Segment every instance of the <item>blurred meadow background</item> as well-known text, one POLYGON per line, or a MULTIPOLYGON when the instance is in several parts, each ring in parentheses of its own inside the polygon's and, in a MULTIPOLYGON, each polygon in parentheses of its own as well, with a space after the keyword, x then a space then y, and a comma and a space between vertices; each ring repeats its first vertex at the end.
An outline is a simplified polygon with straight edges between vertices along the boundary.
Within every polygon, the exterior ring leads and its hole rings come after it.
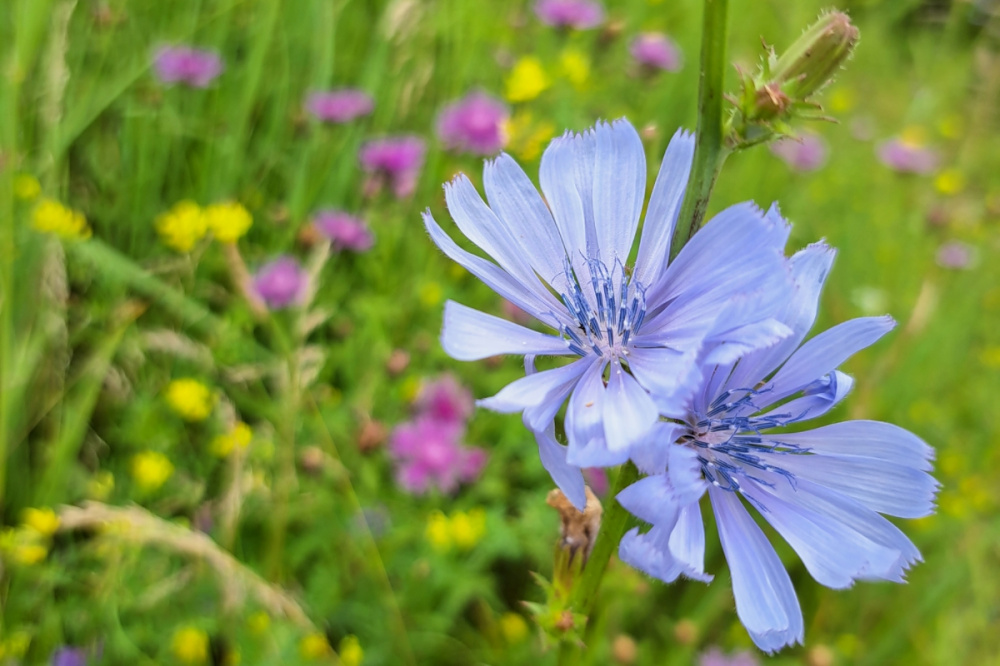
MULTIPOLYGON (((398 0, 4 0, 0 22, 0 664, 554 664, 522 602, 543 600, 532 571, 549 578, 560 519, 545 500, 552 484, 520 419, 471 408, 523 372, 517 360, 457 363, 437 343, 445 298, 517 319, 520 314, 434 248, 419 218, 426 207, 450 230, 441 184, 462 171, 480 186, 483 156, 505 145, 534 179, 543 147, 552 136, 625 115, 641 131, 652 177, 676 127, 695 128, 700 1, 609 1, 597 26, 558 28, 541 21, 532 3, 398 0), (666 34, 647 50, 635 48, 640 33, 666 34), (471 124, 485 144, 461 138, 471 124), (348 87, 364 95, 323 96, 348 87)), ((881 582, 838 592, 815 584, 786 544, 774 538, 804 605, 806 645, 769 657, 757 652, 737 619, 722 552, 710 526, 706 568, 717 580, 663 585, 615 561, 605 579, 589 664, 989 664, 1000 655, 1000 352, 1000 3, 983 0, 843 0, 862 36, 854 59, 822 96, 825 112, 840 121, 801 123, 803 143, 751 149, 729 158, 710 210, 748 199, 778 203, 794 225, 791 250, 824 236, 839 251, 816 330, 852 317, 890 312, 901 324, 891 336, 847 363, 857 388, 831 418, 877 418, 909 428, 937 449, 936 475, 943 485, 936 516, 901 524, 925 555, 903 587, 881 582)), ((764 40, 781 51, 829 4, 812 0, 731 0, 729 59, 746 71, 758 66, 764 40)))

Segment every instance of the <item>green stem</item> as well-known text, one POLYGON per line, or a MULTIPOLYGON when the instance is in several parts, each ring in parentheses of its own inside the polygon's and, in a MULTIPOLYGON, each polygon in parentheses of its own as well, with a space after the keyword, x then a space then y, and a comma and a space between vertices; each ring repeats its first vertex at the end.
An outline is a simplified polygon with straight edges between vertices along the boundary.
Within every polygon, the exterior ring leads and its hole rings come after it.
POLYGON ((683 246, 702 225, 711 193, 728 152, 724 145, 722 117, 723 90, 726 52, 726 29, 728 0, 706 0, 704 7, 698 106, 698 119, 693 167, 671 244, 671 260, 677 255, 683 246))
POLYGON ((295 464, 295 427, 300 410, 299 376, 298 372, 299 360, 297 350, 294 346, 287 352, 287 373, 288 383, 284 397, 281 422, 277 426, 279 437, 273 511, 266 568, 269 579, 273 581, 280 581, 282 576, 282 565, 292 492, 297 482, 295 464))
MULTIPOLYGON (((722 110, 728 0, 706 0, 704 7, 696 145, 691 175, 671 245, 672 260, 702 224, 713 187, 727 155, 723 140, 722 110)), ((599 588, 611 557, 631 520, 630 514, 614 499, 618 493, 638 479, 639 471, 631 461, 619 470, 595 545, 579 583, 574 587, 570 607, 590 620, 599 588)), ((581 663, 581 647, 564 640, 560 647, 559 666, 581 663)))

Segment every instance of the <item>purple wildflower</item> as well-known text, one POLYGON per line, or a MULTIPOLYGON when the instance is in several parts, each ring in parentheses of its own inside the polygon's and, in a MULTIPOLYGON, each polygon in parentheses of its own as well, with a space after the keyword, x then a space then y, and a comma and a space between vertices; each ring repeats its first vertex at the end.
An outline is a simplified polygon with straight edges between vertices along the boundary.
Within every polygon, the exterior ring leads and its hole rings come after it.
POLYGON ((309 94, 306 99, 305 104, 306 110, 320 121, 331 123, 345 123, 371 113, 374 107, 374 101, 371 96, 362 90, 352 89, 339 89, 327 91, 316 91, 309 94))
POLYGON ((418 415, 422 417, 427 417, 439 422, 464 424, 471 415, 474 407, 473 397, 468 389, 461 385, 453 375, 445 374, 435 380, 423 383, 416 398, 415 405, 418 415))
POLYGON ((396 198, 405 198, 412 194, 415 189, 418 175, 423 163, 426 148, 424 140, 416 136, 396 136, 372 140, 363 145, 359 153, 359 159, 363 168, 367 171, 373 173, 376 179, 376 186, 381 185, 382 179, 389 179, 396 198))
POLYGON ((569 500, 582 510, 585 500, 581 467, 609 467, 629 460, 662 413, 673 413, 684 405, 700 379, 699 350, 716 340, 720 344, 716 358, 732 359, 785 337, 792 332, 770 315, 789 288, 783 248, 790 228, 774 210, 765 214, 749 203, 730 207, 707 224, 668 265, 669 245, 691 166, 694 138, 679 131, 670 142, 650 198, 633 271, 624 269, 637 234, 646 188, 646 160, 640 136, 626 120, 600 124, 582 135, 568 134, 552 142, 541 159, 540 178, 545 200, 513 159, 504 153, 486 163, 483 180, 489 206, 463 174, 444 187, 447 206, 461 232, 495 260, 496 264, 461 249, 426 212, 423 219, 433 240, 446 254, 514 304, 556 332, 545 334, 450 301, 446 303, 441 341, 445 351, 458 360, 476 360, 502 354, 524 355, 527 375, 478 404, 503 413, 523 412, 523 421, 536 435, 543 464, 569 500), (570 364, 535 372, 535 355, 564 356, 574 359, 570 364), (555 442, 554 419, 568 399, 564 423, 569 447, 555 442))
POLYGON ((759 662, 754 655, 745 651, 738 652, 728 655, 723 652, 718 647, 714 647, 699 656, 698 666, 759 666, 759 662))
POLYGON ((51 666, 86 666, 87 662, 87 652, 84 648, 64 646, 57 649, 52 655, 51 662, 51 666))
POLYGON ((437 133, 442 142, 449 148, 482 155, 489 155, 495 153, 504 147, 507 139, 503 127, 509 116, 509 112, 506 106, 494 97, 481 92, 474 92, 446 106, 440 114, 437 124, 437 133))
POLYGON ((313 218, 313 224, 331 243, 338 250, 350 250, 356 252, 363 252, 368 250, 373 246, 374 236, 363 220, 342 211, 329 209, 318 211, 313 218))
POLYGON ((902 173, 927 174, 934 171, 938 164, 938 155, 936 151, 930 148, 912 143, 897 137, 881 143, 878 147, 877 154, 880 161, 890 168, 902 173))
POLYGON ((596 495, 603 497, 607 492, 609 488, 609 482, 606 471, 602 468, 583 468, 584 479, 586 483, 596 495))
POLYGON ((155 52, 153 65, 157 76, 163 83, 179 83, 198 88, 205 88, 223 72, 223 64, 220 55, 214 51, 198 49, 188 46, 162 46, 155 52))
POLYGON ((969 244, 958 241, 949 241, 941 246, 936 253, 936 261, 938 265, 944 268, 956 270, 961 270, 969 268, 973 261, 975 253, 973 247, 969 244))
POLYGON ((285 256, 281 256, 267 263, 258 270, 253 279, 254 290, 270 309, 280 309, 285 308, 297 302, 303 292, 307 278, 305 272, 293 258, 285 256))
POLYGON ((934 451, 915 435, 893 424, 865 420, 847 421, 800 432, 786 433, 784 427, 826 414, 846 396, 854 384, 852 378, 836 369, 850 356, 874 343, 895 326, 891 317, 865 317, 844 322, 801 344, 815 319, 819 295, 835 253, 821 241, 791 257, 792 290, 777 318, 793 333, 772 345, 719 363, 711 343, 703 351, 701 385, 684 410, 663 413, 674 420, 657 422, 637 463, 646 476, 617 495, 620 504, 653 527, 644 534, 633 528, 619 543, 621 560, 667 583, 681 575, 706 582, 712 578, 704 572, 705 535, 699 504, 707 489, 731 575, 737 613, 756 645, 768 653, 803 640, 803 619, 794 588, 778 556, 743 503, 753 506, 798 553, 808 571, 819 583, 835 589, 849 588, 856 580, 882 579, 902 583, 905 571, 921 558, 918 550, 902 532, 880 514, 916 519, 931 513, 938 484, 929 474, 934 451))
POLYGON ((543 23, 555 27, 582 30, 594 28, 602 24, 605 16, 603 7, 598 3, 591 0, 539 0, 534 7, 535 13, 543 23))
POLYGON ((794 171, 807 172, 817 170, 825 164, 827 159, 827 144, 818 134, 805 133, 796 138, 786 137, 774 142, 770 146, 771 152, 791 167, 794 171))
POLYGON ((640 64, 648 68, 670 71, 676 71, 680 69, 683 63, 682 53, 677 45, 665 34, 651 32, 640 34, 633 39, 629 48, 631 56, 640 64))
POLYGON ((454 491, 460 483, 466 483, 477 479, 486 461, 486 452, 481 449, 464 446, 459 442, 464 430, 464 423, 440 421, 428 416, 422 416, 413 421, 397 426, 390 436, 390 452, 397 462, 397 480, 404 489, 415 494, 422 494, 434 486, 446 493, 454 491))

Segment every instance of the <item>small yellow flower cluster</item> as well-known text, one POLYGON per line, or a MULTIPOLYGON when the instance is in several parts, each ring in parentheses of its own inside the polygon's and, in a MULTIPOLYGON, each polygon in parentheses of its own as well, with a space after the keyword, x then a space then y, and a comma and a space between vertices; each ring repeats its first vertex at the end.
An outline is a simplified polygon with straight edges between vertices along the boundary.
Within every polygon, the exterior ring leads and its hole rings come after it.
POLYGON ((300 656, 306 660, 318 660, 332 653, 332 649, 325 635, 319 631, 306 636, 300 641, 299 648, 300 656))
POLYGON ((205 215, 208 227, 212 232, 216 240, 226 243, 234 243, 248 231, 252 224, 252 216, 246 208, 237 202, 224 202, 208 206, 205 210, 205 215))
POLYGON ((43 233, 53 233, 63 238, 70 239, 85 239, 90 237, 92 232, 84 216, 80 213, 64 206, 60 203, 51 199, 42 199, 33 210, 31 223, 33 228, 43 233))
POLYGON ((514 644, 522 641, 529 634, 529 627, 524 617, 520 614, 512 612, 506 612, 499 620, 500 633, 508 643, 514 644))
POLYGON ((529 101, 534 99, 551 86, 551 81, 538 58, 533 56, 525 56, 516 63, 508 75, 505 82, 505 95, 508 101, 516 103, 529 101))
POLYGON ((252 430, 245 422, 237 422, 229 432, 218 435, 213 439, 210 445, 210 452, 215 456, 221 458, 227 457, 235 450, 245 450, 251 441, 253 436, 252 430))
POLYGON ((214 407, 216 396, 208 386, 194 379, 188 378, 172 380, 165 390, 165 398, 170 408, 182 418, 192 422, 203 421, 210 416, 214 407))
POLYGON ((556 133, 556 126, 545 120, 536 123, 530 112, 526 111, 518 111, 512 118, 504 123, 504 131, 507 135, 507 148, 520 159, 526 162, 536 159, 542 154, 542 149, 556 133))
POLYGON ((577 49, 571 48, 567 48, 560 53, 559 64, 559 74, 568 80, 577 90, 581 90, 585 89, 589 80, 590 70, 590 63, 585 53, 577 49))
POLYGON ((172 641, 172 652, 179 661, 185 664, 203 664, 208 662, 209 654, 209 637, 203 630, 189 626, 176 629, 172 641))
POLYGON ((136 483, 143 492, 152 492, 160 488, 173 474, 174 466, 164 454, 154 451, 144 451, 133 456, 131 462, 131 474, 136 483))
POLYGON ((37 564, 46 558, 51 544, 51 537, 57 532, 60 522, 59 517, 51 508, 27 508, 22 513, 22 524, 17 528, 6 529, 0 536, 0 552, 16 564, 27 565, 37 564))
POLYGON ((363 650, 357 637, 353 635, 348 635, 341 640, 338 647, 339 658, 342 666, 360 666, 363 660, 364 655, 363 650))
POLYGON ((26 201, 30 201, 35 199, 41 194, 41 187, 39 181, 33 176, 29 174, 19 174, 14 178, 13 185, 14 196, 18 199, 26 201))
POLYGON ((234 243, 245 234, 252 224, 252 216, 246 208, 237 202, 225 202, 211 205, 204 209, 191 200, 184 200, 176 204, 168 211, 158 216, 154 223, 157 231, 166 245, 180 252, 189 252, 210 230, 219 242, 234 243))
POLYGON ((446 552, 454 548, 464 551, 470 550, 480 542, 486 531, 486 516, 484 510, 479 507, 466 512, 459 511, 454 513, 449 517, 439 511, 434 512, 429 516, 425 534, 432 547, 439 552, 446 552))

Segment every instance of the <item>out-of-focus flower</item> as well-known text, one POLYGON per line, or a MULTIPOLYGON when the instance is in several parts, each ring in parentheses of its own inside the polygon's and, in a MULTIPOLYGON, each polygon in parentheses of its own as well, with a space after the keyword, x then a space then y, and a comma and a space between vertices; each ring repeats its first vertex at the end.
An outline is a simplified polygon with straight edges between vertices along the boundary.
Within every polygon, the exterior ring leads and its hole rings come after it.
POLYGON ((318 211, 313 217, 313 223, 318 231, 330 241, 332 246, 338 250, 349 250, 355 252, 363 252, 369 250, 374 242, 374 235, 361 218, 349 214, 343 211, 330 209, 318 211))
POLYGON ((198 88, 205 88, 223 72, 223 61, 217 52, 186 46, 165 46, 158 48, 154 55, 153 66, 158 78, 165 83, 179 83, 198 88))
POLYGON ((51 662, 51 666, 86 666, 87 662, 87 652, 84 648, 64 646, 57 649, 52 655, 51 662))
POLYGON ((338 656, 342 666, 359 666, 363 661, 364 653, 359 640, 355 635, 347 635, 342 639, 338 645, 338 656))
POLYGON ((43 199, 36 206, 32 212, 31 224, 35 230, 46 233, 53 233, 63 238, 70 239, 85 239, 91 237, 92 231, 82 213, 73 210, 52 199, 43 199))
POLYGON ((252 224, 252 217, 250 213, 244 206, 237 202, 224 202, 208 206, 204 211, 207 227, 211 230, 216 240, 227 243, 234 243, 248 231, 252 224))
POLYGON ((307 277, 305 272, 293 258, 286 256, 281 256, 267 263, 260 268, 253 277, 253 286, 256 293, 270 309, 283 309, 296 303, 300 298, 306 285, 307 277))
POLYGON ((507 139, 502 129, 510 115, 505 104, 493 97, 482 92, 474 92, 446 106, 440 113, 437 123, 437 134, 444 145, 449 148, 480 155, 491 155, 504 147, 507 139))
POLYGON ((653 32, 646 32, 638 35, 633 39, 629 47, 629 51, 633 59, 645 68, 664 70, 673 72, 681 69, 683 62, 683 56, 678 46, 665 34, 653 32))
POLYGON ((785 137, 770 144, 770 151, 791 167, 794 171, 807 172, 817 170, 826 163, 828 150, 826 142, 819 135, 811 133, 804 133, 795 138, 785 137))
POLYGON ((758 666, 759 662, 750 652, 742 651, 727 655, 719 647, 714 647, 699 656, 699 666, 758 666))
POLYGON ((924 145, 921 134, 912 128, 900 136, 881 143, 877 149, 877 156, 883 164, 896 171, 903 173, 926 174, 933 172, 937 167, 939 160, 938 152, 924 145))
POLYGON ((212 390, 200 381, 190 378, 180 378, 170 382, 165 391, 165 399, 170 408, 183 419, 193 422, 202 421, 210 416, 215 405, 216 397, 212 390))
POLYGON ((331 123, 346 123, 363 116, 369 115, 374 107, 374 101, 368 93, 357 89, 344 88, 335 90, 311 92, 306 98, 305 107, 308 112, 321 121, 331 123))
POLYGON ((309 660, 317 660, 326 657, 332 653, 332 649, 325 635, 320 632, 315 632, 309 634, 301 639, 299 646, 299 652, 302 658, 309 660))
POLYGON ((259 636, 264 635, 269 629, 271 625, 271 619, 267 612, 263 611, 257 611, 247 618, 247 624, 248 628, 252 634, 259 636))
POLYGON ((209 448, 212 455, 221 458, 227 457, 235 450, 244 450, 251 443, 253 436, 253 432, 249 425, 241 421, 235 424, 232 429, 228 432, 217 435, 212 441, 209 448))
POLYGON ((115 479, 113 474, 107 470, 100 470, 87 482, 87 497, 94 500, 101 501, 107 500, 115 486, 115 479))
POLYGON ((41 192, 41 187, 39 181, 32 174, 19 174, 14 177, 13 188, 14 196, 18 199, 26 201, 33 200, 39 196, 41 192))
POLYGON ((172 475, 174 471, 174 466, 164 454, 154 451, 145 451, 132 456, 130 470, 133 478, 139 487, 145 492, 152 492, 160 488, 172 475))
POLYGON ((505 96, 507 100, 514 103, 530 101, 534 99, 551 86, 551 81, 538 58, 534 56, 524 56, 515 63, 505 80, 505 96))
POLYGON ((606 494, 609 487, 609 483, 606 472, 603 468, 586 468, 583 470, 584 478, 586 483, 596 495, 600 497, 606 494))
POLYGON ((975 248, 969 244, 959 241, 949 241, 941 246, 936 253, 936 261, 938 265, 944 268, 956 270, 963 270, 971 267, 975 257, 975 248))
POLYGON ((458 360, 477 360, 504 354, 527 356, 527 375, 478 404, 503 413, 523 412, 523 421, 536 435, 542 462, 562 491, 578 509, 586 505, 581 467, 614 466, 640 454, 646 432, 664 415, 681 410, 697 387, 699 352, 714 341, 726 341, 720 354, 731 359, 790 334, 769 315, 787 292, 787 263, 782 252, 790 228, 775 210, 765 213, 749 203, 731 207, 709 222, 667 267, 670 239, 690 170, 694 141, 688 133, 678 132, 670 142, 651 196, 633 271, 624 268, 635 242, 646 189, 646 160, 640 136, 625 120, 554 140, 541 160, 540 179, 544 201, 516 161, 504 154, 486 164, 483 181, 490 204, 486 204, 465 175, 445 186, 445 201, 460 230, 498 263, 493 264, 460 248, 426 212, 423 218, 433 241, 449 256, 497 292, 555 331, 555 335, 544 334, 450 301, 446 303, 441 343, 447 353, 458 360), (572 363, 534 373, 532 360, 537 355, 571 357, 572 363), (554 418, 568 400, 564 423, 569 447, 561 446, 554 437, 554 418))
POLYGON ((420 417, 415 420, 397 426, 390 435, 390 453, 395 458, 397 467, 397 481, 406 490, 415 494, 422 494, 434 486, 446 493, 454 491, 460 482, 469 482, 478 477, 486 461, 486 452, 481 449, 463 446, 459 441, 464 429, 463 424, 442 422, 426 417, 420 417))
POLYGON ((500 617, 498 622, 501 634, 507 643, 514 644, 521 642, 528 636, 530 630, 527 622, 521 614, 513 612, 507 612, 500 617))
POLYGON ((174 655, 181 663, 194 665, 207 663, 209 658, 209 637, 203 630, 188 626, 177 629, 174 633, 171 642, 171 648, 174 655))
POLYGON ((0 640, 0 658, 6 658, 19 659, 23 658, 31 644, 32 638, 31 634, 25 629, 15 629, 0 640))
POLYGON ((154 222, 156 230, 165 244, 169 247, 180 252, 189 252, 197 242, 205 236, 208 230, 208 223, 206 215, 200 206, 190 200, 183 200, 174 205, 170 210, 159 215, 154 222))
POLYGON ((612 657, 617 664, 629 665, 635 663, 638 656, 638 647, 634 638, 626 634, 618 634, 613 640, 611 649, 612 657))
POLYGON ((603 23, 605 16, 603 7, 598 3, 591 0, 540 0, 534 4, 534 10, 539 19, 545 24, 555 27, 582 30, 596 28, 603 23))
MULTIPOLYGON (((803 640, 804 627, 801 610, 791 580, 771 544, 743 503, 753 506, 799 555, 808 571, 819 583, 835 589, 849 588, 857 579, 903 582, 906 570, 922 558, 913 543, 881 514, 917 519, 933 512, 938 483, 929 473, 934 451, 916 435, 890 423, 862 420, 841 422, 801 432, 787 433, 784 428, 824 415, 841 402, 853 387, 853 379, 837 369, 850 356, 874 343, 895 326, 890 316, 852 319, 802 342, 815 320, 820 292, 833 261, 834 251, 820 241, 792 256, 790 297, 776 316, 792 333, 772 345, 720 363, 701 361, 704 385, 674 422, 659 421, 649 435, 649 458, 636 462, 647 475, 616 495, 621 505, 652 527, 646 534, 634 528, 623 537, 619 550, 621 560, 668 583, 682 575, 706 582, 712 578, 704 572, 704 531, 699 500, 707 491, 730 572, 737 613, 756 646, 769 653, 803 640)), ((711 358, 713 344, 701 351, 711 358)))
POLYGON ((33 530, 43 537, 51 537, 58 529, 60 522, 58 515, 50 508, 46 507, 42 508, 38 508, 28 507, 22 513, 22 521, 25 526, 33 530))
POLYGON ((464 425, 472 413, 474 405, 472 394, 466 387, 462 386, 452 374, 445 374, 434 380, 423 382, 415 400, 415 406, 418 416, 425 417, 444 423, 464 425))
POLYGON ((935 189, 942 194, 950 196, 959 193, 964 189, 965 183, 965 179, 963 174, 959 169, 952 168, 945 170, 938 174, 934 181, 935 189))
POLYGON ((566 48, 561 53, 559 59, 559 74, 567 79, 576 89, 581 90, 585 89, 589 80, 590 70, 590 63, 587 55, 578 49, 572 48, 566 48))
POLYGON ((457 510, 449 517, 439 511, 435 511, 429 516, 426 530, 426 536, 432 547, 439 552, 446 552, 454 548, 461 551, 467 551, 473 548, 480 542, 486 531, 486 514, 481 508, 476 508, 466 512, 457 510))
POLYGON ((396 136, 371 140, 362 146, 359 153, 359 159, 363 168, 380 180, 384 178, 388 179, 396 198, 406 198, 414 192, 419 174, 423 164, 426 148, 424 140, 416 136, 396 136))
POLYGON ((546 120, 535 121, 531 112, 523 110, 516 113, 506 124, 505 131, 508 137, 509 151, 522 160, 527 161, 533 161, 541 154, 544 146, 556 133, 556 128, 552 123, 546 120))

